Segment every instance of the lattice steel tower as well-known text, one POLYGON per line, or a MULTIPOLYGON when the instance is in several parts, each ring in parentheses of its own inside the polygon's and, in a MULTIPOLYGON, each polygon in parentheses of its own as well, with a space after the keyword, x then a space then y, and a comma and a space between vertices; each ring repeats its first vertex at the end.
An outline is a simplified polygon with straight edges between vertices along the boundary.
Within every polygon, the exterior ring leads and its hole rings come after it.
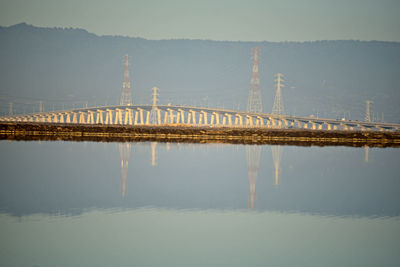
POLYGON ((368 100, 366 102, 366 111, 364 120, 367 122, 371 122, 371 115, 370 117, 371 111, 370 104, 373 103, 372 101, 368 100))
POLYGON ((152 102, 152 108, 150 112, 150 124, 160 124, 161 122, 160 111, 157 107, 158 97, 159 93, 158 92, 159 88, 155 87, 153 87, 152 90, 153 101, 152 102))
POLYGON ((284 108, 281 93, 281 87, 283 87, 285 86, 281 83, 285 80, 282 79, 283 74, 279 73, 277 74, 276 75, 276 93, 273 106, 272 113, 275 114, 281 115, 284 114, 284 108))
POLYGON ((261 93, 259 76, 258 67, 258 59, 259 49, 258 47, 254 47, 253 49, 252 47, 253 55, 253 69, 252 74, 248 99, 247 110, 249 112, 257 113, 261 113, 262 111, 262 100, 261 93))
POLYGON ((125 60, 124 67, 124 75, 123 79, 122 90, 120 100, 120 105, 132 105, 131 86, 129 72, 129 56, 126 54, 124 57, 124 62, 125 60))

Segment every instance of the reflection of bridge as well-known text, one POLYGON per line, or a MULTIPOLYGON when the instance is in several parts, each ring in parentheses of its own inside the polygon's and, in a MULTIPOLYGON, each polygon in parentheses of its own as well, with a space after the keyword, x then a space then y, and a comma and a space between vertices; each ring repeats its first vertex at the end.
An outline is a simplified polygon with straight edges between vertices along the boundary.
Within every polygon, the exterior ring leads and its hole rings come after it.
POLYGON ((308 117, 293 116, 264 113, 254 113, 250 112, 225 109, 183 106, 159 105, 155 107, 151 105, 116 105, 114 106, 105 106, 46 112, 16 115, 0 117, 1 121, 42 122, 84 124, 98 124, 145 125, 150 124, 150 113, 155 111, 158 115, 155 124, 159 125, 172 124, 184 124, 190 126, 203 125, 210 126, 253 127, 284 128, 292 128, 322 130, 361 130, 396 131, 400 130, 400 124, 376 122, 355 121, 308 117))

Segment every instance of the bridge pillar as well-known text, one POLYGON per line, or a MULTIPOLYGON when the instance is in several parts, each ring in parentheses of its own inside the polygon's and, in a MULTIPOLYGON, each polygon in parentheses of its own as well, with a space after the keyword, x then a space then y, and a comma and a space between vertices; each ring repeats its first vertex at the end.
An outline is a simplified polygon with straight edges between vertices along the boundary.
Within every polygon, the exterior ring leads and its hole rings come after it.
POLYGON ((143 109, 139 108, 138 109, 140 116, 140 124, 144 124, 144 122, 143 109))
POLYGON ((76 123, 74 124, 78 123, 77 116, 77 112, 73 112, 72 115, 73 113, 72 123, 76 123))
POLYGON ((231 126, 232 126, 232 114, 225 113, 226 117, 227 115, 228 121, 228 125, 231 126))
POLYGON ((71 123, 71 115, 68 111, 66 114, 66 123, 71 123))
POLYGON ((85 113, 81 111, 79 113, 79 123, 82 124, 86 124, 85 117, 85 113))
POLYGON ((257 115, 256 124, 258 126, 264 126, 264 119, 262 117, 258 116, 257 115))
POLYGON ((116 108, 115 111, 115 119, 114 124, 120 124, 124 123, 122 121, 122 109, 116 108))
POLYGON ((106 117, 105 124, 109 124, 108 125, 113 123, 113 110, 111 109, 106 109, 106 117))
POLYGON ((306 129, 308 129, 308 122, 304 122, 303 124, 303 128, 306 129))
POLYGON ((203 115, 203 124, 206 125, 208 124, 208 113, 204 111, 201 111, 201 112, 203 115))
POLYGON ((253 117, 249 115, 246 115, 246 126, 248 126, 252 127, 253 125, 253 117))
POLYGON ((182 123, 184 123, 185 122, 184 117, 184 110, 180 109, 178 109, 177 112, 176 122, 177 124, 182 123))
POLYGON ((289 123, 287 119, 281 118, 281 120, 282 120, 285 127, 286 128, 290 127, 289 126, 289 123))
POLYGON ((88 111, 88 116, 87 123, 90 124, 94 124, 94 112, 92 111, 88 111))
POLYGON ((242 126, 243 124, 243 119, 242 115, 238 114, 235 114, 235 126, 239 126, 238 125, 242 126))
POLYGON ((126 125, 130 124, 128 125, 132 125, 132 113, 133 113, 132 109, 127 108, 125 111, 125 119, 124 124, 126 125))
POLYGON ((64 119, 65 114, 63 113, 59 113, 59 119, 60 117, 59 121, 60 123, 64 123, 65 122, 64 119))
POLYGON ((51 122, 58 123, 58 121, 57 114, 53 113, 49 115, 51 119, 51 122))
POLYGON ((216 121, 216 125, 220 125, 220 114, 215 112, 216 121))
POLYGON ((192 110, 190 110, 190 111, 192 115, 192 120, 193 124, 197 124, 196 116, 196 112, 192 110))
POLYGON ((139 113, 136 109, 135 114, 134 121, 134 125, 137 125, 138 123, 138 119, 139 113))
POLYGON ((103 124, 103 112, 105 111, 101 110, 97 110, 96 123, 97 124, 103 124))
POLYGON ((323 124, 321 122, 318 126, 318 130, 322 130, 323 128, 323 124))
POLYGON ((146 113, 146 119, 145 124, 148 125, 150 124, 150 112, 152 111, 147 110, 146 113))
POLYGON ((332 128, 330 123, 325 122, 323 123, 327 125, 327 130, 331 130, 331 128, 332 128))
POLYGON ((203 125, 204 123, 203 122, 203 118, 204 114, 203 113, 202 114, 200 110, 199 115, 199 119, 198 123, 199 125, 203 125))
POLYGON ((316 130, 316 125, 314 121, 309 121, 309 122, 311 125, 313 130, 316 130))

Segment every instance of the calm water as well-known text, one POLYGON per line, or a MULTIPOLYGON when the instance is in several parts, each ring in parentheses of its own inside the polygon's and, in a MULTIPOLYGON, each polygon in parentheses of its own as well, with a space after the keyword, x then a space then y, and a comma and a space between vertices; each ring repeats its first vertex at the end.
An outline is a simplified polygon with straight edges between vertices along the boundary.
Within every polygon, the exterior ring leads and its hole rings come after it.
POLYGON ((45 142, 16 142, 0 141, 0 266, 317 266, 400 266, 400 149, 325 147, 203 145, 140 143, 125 144, 109 143, 45 142))

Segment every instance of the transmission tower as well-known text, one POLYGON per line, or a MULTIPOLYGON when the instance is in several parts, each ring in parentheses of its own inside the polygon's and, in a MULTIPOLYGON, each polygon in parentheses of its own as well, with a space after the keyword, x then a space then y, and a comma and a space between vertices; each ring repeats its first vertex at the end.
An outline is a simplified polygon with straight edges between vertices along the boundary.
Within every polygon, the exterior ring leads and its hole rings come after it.
POLYGON ((253 69, 250 83, 250 87, 248 99, 247 110, 248 112, 257 113, 261 113, 262 111, 262 100, 261 93, 259 76, 258 67, 258 57, 259 49, 258 47, 254 47, 253 49, 252 47, 253 55, 253 69))
POLYGON ((153 101, 152 102, 152 108, 150 112, 150 124, 159 124, 161 118, 160 117, 159 110, 157 107, 158 98, 157 98, 159 94, 158 92, 159 88, 155 87, 153 87, 152 90, 153 101))
POLYGON ((124 57, 125 62, 124 65, 124 75, 123 80, 122 91, 120 101, 120 105, 132 105, 131 87, 130 83, 129 68, 129 56, 126 54, 124 57))
POLYGON ((283 74, 279 73, 277 74, 276 75, 276 93, 273 106, 272 113, 275 114, 280 115, 284 114, 284 108, 281 93, 281 88, 285 86, 281 83, 285 80, 282 79, 283 74))
POLYGON ((370 104, 373 103, 372 101, 368 100, 366 102, 366 108, 365 119, 363 119, 367 122, 371 122, 370 111, 370 104))
POLYGON ((9 102, 9 115, 13 115, 13 103, 11 102, 9 102))

